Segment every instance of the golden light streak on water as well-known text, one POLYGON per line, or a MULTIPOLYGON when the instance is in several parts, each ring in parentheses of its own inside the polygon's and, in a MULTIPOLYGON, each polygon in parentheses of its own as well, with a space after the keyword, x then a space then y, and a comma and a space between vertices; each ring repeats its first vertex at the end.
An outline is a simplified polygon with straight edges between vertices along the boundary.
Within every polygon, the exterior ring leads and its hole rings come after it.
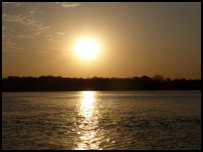
POLYGON ((99 110, 95 110, 95 106, 94 104, 96 99, 95 98, 95 92, 91 91, 86 91, 82 93, 81 104, 79 114, 83 119, 79 126, 80 130, 80 131, 77 133, 81 135, 80 137, 80 141, 77 145, 76 149, 79 150, 97 149, 101 149, 99 147, 99 142, 97 137, 98 119, 98 115, 97 117, 98 111, 99 110))

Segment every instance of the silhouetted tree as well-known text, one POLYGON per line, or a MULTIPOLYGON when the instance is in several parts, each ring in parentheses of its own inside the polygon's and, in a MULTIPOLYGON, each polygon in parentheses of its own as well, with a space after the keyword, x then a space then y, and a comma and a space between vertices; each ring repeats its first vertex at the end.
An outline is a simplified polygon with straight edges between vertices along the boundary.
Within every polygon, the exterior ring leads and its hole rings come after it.
POLYGON ((157 81, 160 82, 164 82, 165 80, 164 76, 162 75, 155 75, 155 77, 154 75, 152 79, 157 81))

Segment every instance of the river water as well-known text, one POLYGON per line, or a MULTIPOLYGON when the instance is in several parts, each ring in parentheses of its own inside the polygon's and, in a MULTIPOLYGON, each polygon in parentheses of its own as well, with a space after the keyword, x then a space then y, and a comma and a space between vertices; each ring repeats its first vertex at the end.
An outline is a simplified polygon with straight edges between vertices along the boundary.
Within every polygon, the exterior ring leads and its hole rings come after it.
POLYGON ((62 150, 93 149, 132 150, 162 150, 166 149, 177 150, 201 150, 201 90, 198 91, 84 91, 62 92, 2 92, 2 149, 7 150, 53 150, 57 149, 62 150))

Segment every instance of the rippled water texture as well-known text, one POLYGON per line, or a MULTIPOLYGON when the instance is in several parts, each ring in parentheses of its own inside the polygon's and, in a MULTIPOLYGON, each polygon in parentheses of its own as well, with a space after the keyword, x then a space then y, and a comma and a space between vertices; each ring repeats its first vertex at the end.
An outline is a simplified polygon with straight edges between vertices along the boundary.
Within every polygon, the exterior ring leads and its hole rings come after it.
POLYGON ((133 149, 137 150, 162 149, 201 149, 201 91, 148 91, 112 92, 104 91, 98 92, 90 91, 88 92, 38 92, 16 93, 2 93, 2 148, 11 150, 18 149, 106 149, 133 149))

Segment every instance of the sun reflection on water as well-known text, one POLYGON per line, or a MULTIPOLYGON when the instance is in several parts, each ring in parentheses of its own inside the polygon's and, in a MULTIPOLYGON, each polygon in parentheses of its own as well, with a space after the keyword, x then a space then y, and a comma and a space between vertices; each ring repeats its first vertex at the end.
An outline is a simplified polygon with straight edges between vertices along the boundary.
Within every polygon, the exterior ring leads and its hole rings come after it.
POLYGON ((82 108, 89 108, 87 109, 91 108, 94 108, 93 104, 95 100, 94 97, 94 92, 90 91, 85 91, 87 92, 83 92, 82 96, 82 100, 81 104, 82 108))
POLYGON ((95 100, 96 100, 95 96, 95 92, 91 91, 85 91, 82 93, 81 104, 79 110, 79 114, 82 118, 82 119, 78 127, 79 127, 78 135, 79 133, 80 135, 80 142, 77 143, 77 145, 76 149, 81 150, 95 149, 99 149, 99 142, 97 137, 98 119, 98 110, 95 109, 95 100))

